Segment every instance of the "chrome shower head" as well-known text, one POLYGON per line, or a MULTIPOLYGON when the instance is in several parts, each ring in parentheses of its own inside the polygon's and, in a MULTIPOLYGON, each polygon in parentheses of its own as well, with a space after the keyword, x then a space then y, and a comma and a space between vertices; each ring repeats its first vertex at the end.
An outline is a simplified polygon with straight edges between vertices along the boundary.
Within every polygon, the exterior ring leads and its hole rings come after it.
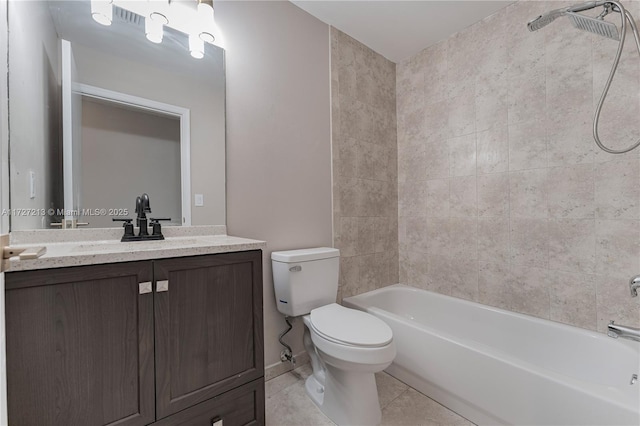
MULTIPOLYGON (((588 30, 585 22, 581 22, 580 25, 585 25, 584 28, 578 25, 574 20, 579 21, 583 18, 591 20, 597 20, 595 19, 582 16, 575 13, 591 9, 608 4, 607 1, 592 1, 550 11, 540 16, 527 23, 527 26, 530 31, 536 31, 544 27, 559 17, 567 15, 573 15, 572 21, 577 28, 588 30)), ((600 31, 595 33, 603 35, 600 31)), ((612 31, 609 27, 608 32, 612 31)), ((593 23, 588 24, 593 26, 593 23)))
POLYGON ((571 12, 566 13, 574 27, 586 31, 602 36, 618 41, 621 39, 617 28, 615 24, 605 21, 602 19, 594 18, 571 12))

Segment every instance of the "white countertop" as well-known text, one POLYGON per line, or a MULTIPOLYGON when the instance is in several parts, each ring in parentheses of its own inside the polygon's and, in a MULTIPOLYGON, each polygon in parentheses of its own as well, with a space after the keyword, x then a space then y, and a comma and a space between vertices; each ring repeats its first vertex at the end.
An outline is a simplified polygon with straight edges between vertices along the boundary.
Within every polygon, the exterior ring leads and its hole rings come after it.
MULTIPOLYGON (((18 235, 13 241, 18 242, 29 241, 25 244, 16 244, 12 242, 11 247, 25 247, 44 246, 47 250, 45 254, 37 259, 20 260, 17 256, 5 260, 4 270, 7 272, 55 268, 156 259, 210 254, 264 249, 267 244, 263 241, 248 239, 210 232, 210 227, 199 228, 201 232, 194 231, 192 227, 175 227, 184 229, 165 233, 165 240, 127 242, 121 242, 117 239, 90 240, 91 230, 87 229, 79 230, 83 237, 76 241, 48 242, 29 235, 28 240, 22 235, 18 235)), ((56 240, 67 239, 74 234, 67 234, 63 237, 56 235, 56 240)), ((59 230, 55 233, 77 232, 75 230, 59 230)), ((50 231, 43 231, 42 236, 47 237, 50 231)), ((97 231, 96 235, 105 236, 102 231, 97 231)))

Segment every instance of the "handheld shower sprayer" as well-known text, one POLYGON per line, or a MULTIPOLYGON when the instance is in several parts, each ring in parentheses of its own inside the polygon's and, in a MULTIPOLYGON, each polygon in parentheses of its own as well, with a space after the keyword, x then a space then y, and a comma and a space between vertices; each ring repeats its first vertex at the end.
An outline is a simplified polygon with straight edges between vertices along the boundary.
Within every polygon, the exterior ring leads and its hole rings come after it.
POLYGON ((527 26, 530 31, 536 31, 546 26, 552 22, 559 17, 566 15, 566 9, 557 9, 552 11, 551 11, 539 16, 532 20, 527 23, 527 26))
POLYGON ((609 154, 621 154, 631 151, 640 145, 640 139, 625 149, 617 150, 606 147, 600 140, 598 129, 599 120, 603 104, 609 90, 620 60, 626 35, 627 24, 631 27, 639 56, 640 54, 640 38, 636 24, 631 14, 616 0, 608 0, 604 1, 593 1, 550 11, 528 22, 527 26, 530 31, 537 31, 562 16, 567 16, 576 28, 619 41, 618 46, 611 70, 596 108, 593 124, 593 137, 598 147, 609 154), (612 12, 618 12, 621 16, 620 32, 616 25, 603 19, 607 15, 612 12), (578 13, 601 6, 605 9, 598 17, 591 17, 578 13))

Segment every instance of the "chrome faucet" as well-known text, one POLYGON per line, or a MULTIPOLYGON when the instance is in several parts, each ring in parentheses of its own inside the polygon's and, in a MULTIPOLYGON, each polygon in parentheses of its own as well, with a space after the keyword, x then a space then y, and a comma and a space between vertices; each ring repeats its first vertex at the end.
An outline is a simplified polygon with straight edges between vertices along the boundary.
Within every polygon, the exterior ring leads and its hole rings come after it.
POLYGON ((622 325, 616 325, 612 319, 608 326, 607 336, 614 338, 620 337, 633 340, 640 341, 640 328, 636 328, 622 325))
POLYGON ((638 288, 640 288, 640 275, 631 278, 629 283, 630 287, 631 297, 637 297, 638 295, 638 288))

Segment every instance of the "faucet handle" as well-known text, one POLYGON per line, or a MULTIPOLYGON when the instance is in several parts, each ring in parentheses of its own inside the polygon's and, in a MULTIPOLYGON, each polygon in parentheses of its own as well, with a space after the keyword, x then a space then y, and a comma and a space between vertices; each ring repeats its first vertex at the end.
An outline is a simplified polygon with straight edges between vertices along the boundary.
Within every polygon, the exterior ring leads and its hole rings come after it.
POLYGON ((112 221, 117 222, 123 222, 124 232, 124 234, 121 241, 127 240, 129 238, 134 236, 134 229, 131 218, 112 218, 112 221))
POLYGON ((171 221, 171 218, 149 218, 151 222, 167 221, 171 221))
POLYGON ((162 234, 160 221, 169 221, 172 219, 168 218, 150 218, 152 229, 152 235, 164 238, 162 234))
POLYGON ((129 225, 133 219, 131 219, 127 217, 113 217, 110 219, 114 222, 125 222, 121 225, 126 227, 128 223, 129 225))

